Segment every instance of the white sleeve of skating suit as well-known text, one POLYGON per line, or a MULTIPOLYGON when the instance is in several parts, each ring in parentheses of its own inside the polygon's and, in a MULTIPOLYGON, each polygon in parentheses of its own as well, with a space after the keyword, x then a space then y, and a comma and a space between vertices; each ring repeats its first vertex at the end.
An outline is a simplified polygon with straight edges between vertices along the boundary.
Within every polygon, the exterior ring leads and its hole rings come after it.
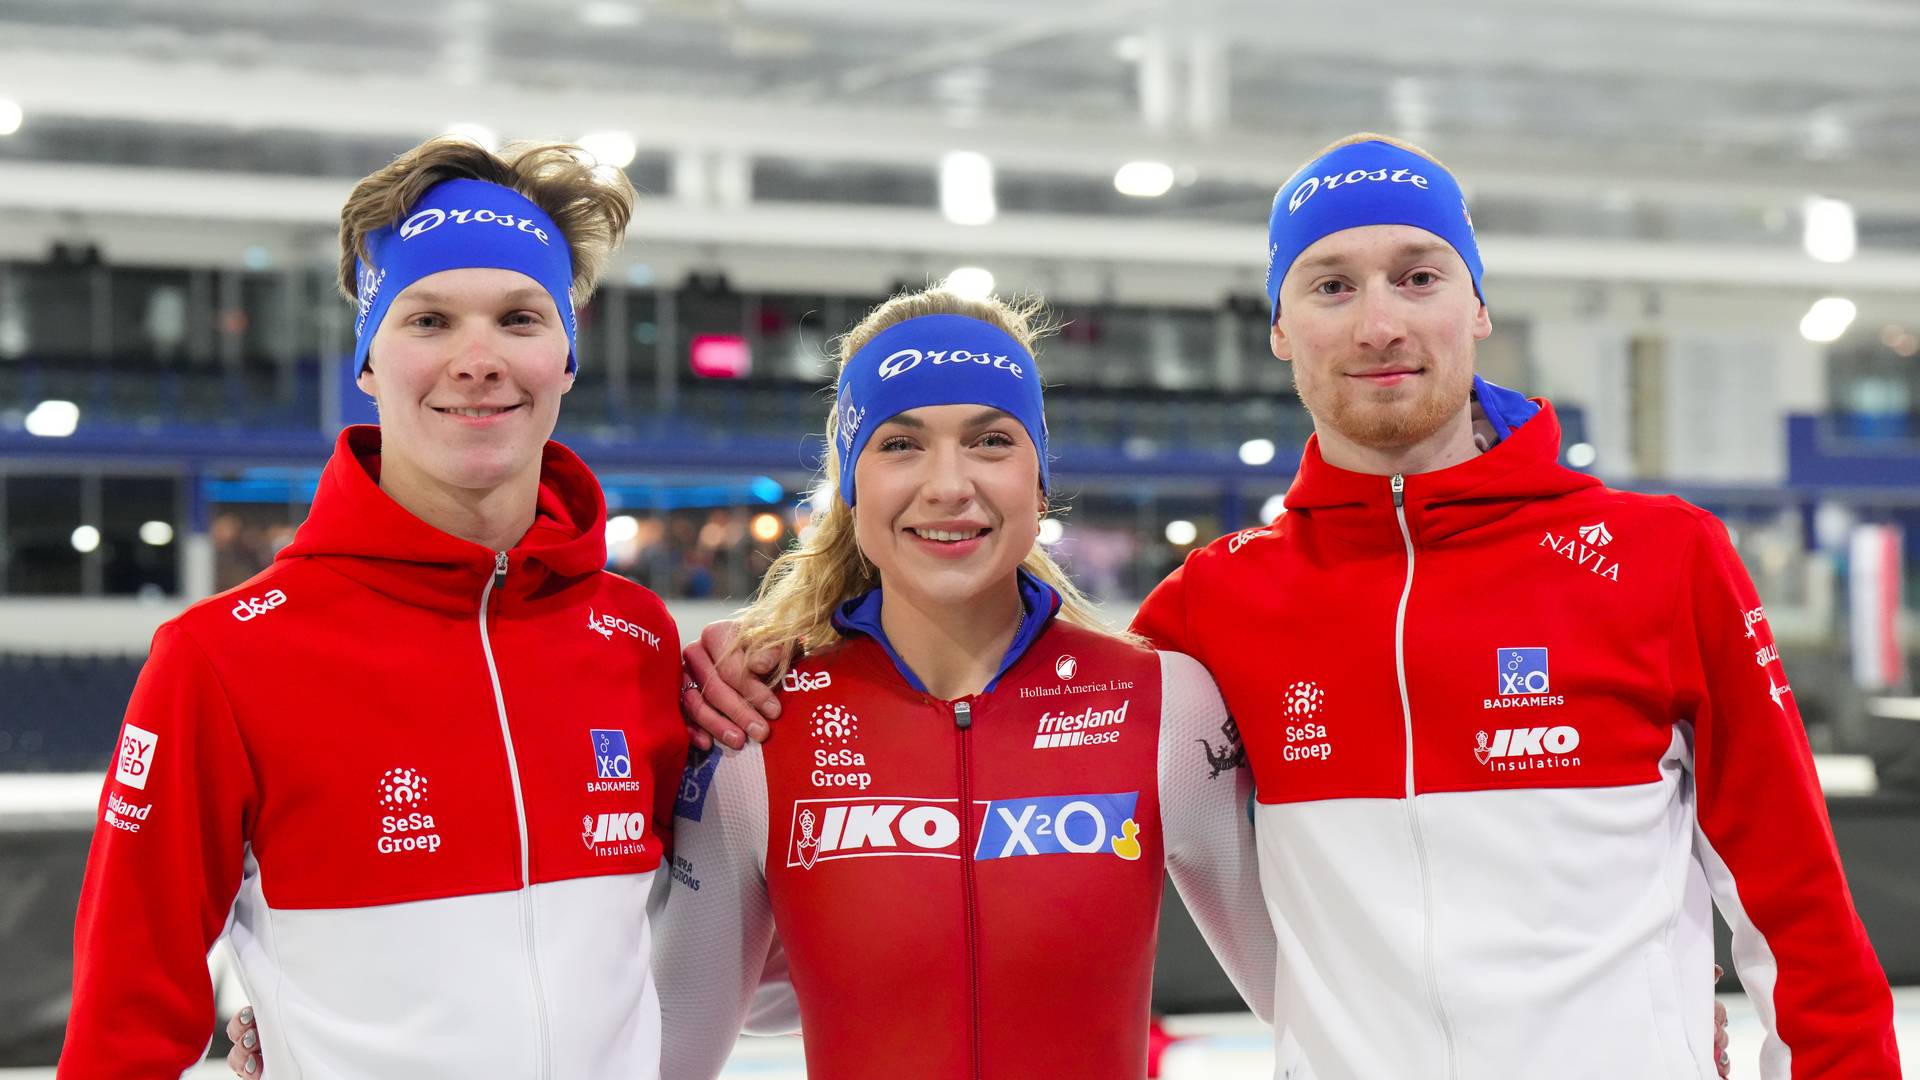
POLYGON ((1178 892, 1214 954, 1246 1002, 1264 1022, 1273 1023, 1277 946, 1275 931, 1262 898, 1249 802, 1254 784, 1238 732, 1210 675, 1197 661, 1179 652, 1161 652, 1162 718, 1158 762, 1158 778, 1167 867, 1178 892))
POLYGON ((675 820, 670 884, 652 905, 653 965, 662 1014, 661 1080, 708 1080, 719 1075, 744 1028, 761 1035, 797 1031, 798 1011, 776 936, 764 870, 768 817, 764 759, 756 743, 741 752, 724 751, 708 777, 700 778, 697 760, 690 762, 675 820))

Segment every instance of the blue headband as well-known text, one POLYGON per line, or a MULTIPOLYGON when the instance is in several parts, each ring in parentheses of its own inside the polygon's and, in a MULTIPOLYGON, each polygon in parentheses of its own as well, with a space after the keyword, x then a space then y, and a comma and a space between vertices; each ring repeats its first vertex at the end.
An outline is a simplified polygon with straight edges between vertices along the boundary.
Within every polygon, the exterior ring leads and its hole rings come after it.
POLYGON ((932 315, 911 319, 885 330, 859 349, 842 368, 835 401, 839 414, 834 450, 838 457, 841 496, 850 507, 855 503, 854 464, 876 427, 899 414, 919 407, 954 404, 979 404, 1003 410, 1025 427, 1037 450, 1042 489, 1048 484, 1047 437, 1040 379, 1032 357, 1016 339, 991 324, 961 315, 932 315))
POLYGON ((394 298, 416 281, 448 269, 495 268, 516 271, 534 280, 550 294, 564 319, 569 346, 568 373, 575 371, 576 316, 570 294, 572 271, 569 243, 549 216, 535 204, 507 187, 472 179, 448 179, 432 186, 396 227, 381 228, 366 239, 371 259, 357 261, 356 373, 365 369, 372 340, 394 298))
POLYGON ((1477 296, 1486 301, 1481 287, 1482 265, 1465 200, 1453 176, 1432 160, 1383 142, 1372 141, 1341 146, 1308 164, 1276 194, 1269 223, 1270 254, 1265 282, 1273 320, 1278 318, 1280 285, 1291 266, 1308 247, 1328 235, 1350 228, 1375 225, 1406 225, 1425 230, 1448 242, 1466 263, 1477 296))

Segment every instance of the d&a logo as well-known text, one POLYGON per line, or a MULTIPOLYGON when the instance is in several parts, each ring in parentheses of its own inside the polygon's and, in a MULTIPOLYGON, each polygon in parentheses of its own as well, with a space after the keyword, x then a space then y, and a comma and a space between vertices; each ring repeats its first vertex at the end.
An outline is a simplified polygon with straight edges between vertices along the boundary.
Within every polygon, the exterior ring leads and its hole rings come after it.
POLYGON ((1490 735, 1484 730, 1477 733, 1474 753, 1477 760, 1497 772, 1578 766, 1582 760, 1573 754, 1580 744, 1580 734, 1574 727, 1561 725, 1550 727, 1516 728, 1499 729, 1490 735))
POLYGON ((1249 542, 1255 539, 1272 535, 1272 528, 1250 528, 1238 532, 1229 540, 1228 551, 1230 555, 1236 553, 1249 542))
POLYGON ((130 787, 143 790, 150 775, 158 735, 128 722, 123 727, 116 755, 115 780, 130 787))
MULTIPOLYGON (((818 863, 845 858, 898 856, 958 859, 960 828, 956 799, 879 798, 796 801, 785 865, 809 870, 818 863)), ((1110 855, 1132 862, 1142 855, 1141 828, 1135 818, 1138 792, 1122 793, 1031 797, 973 802, 971 809, 979 838, 971 857, 978 861, 1034 855, 1110 855)))
POLYGON ((424 774, 410 767, 397 767, 387 770, 378 783, 379 805, 387 812, 381 816, 381 833, 376 842, 376 849, 384 854, 418 851, 436 852, 443 841, 433 817, 427 810, 428 782, 424 774))
POLYGON ((810 692, 831 687, 831 672, 805 672, 790 668, 782 678, 781 683, 783 690, 791 692, 810 692))
POLYGON ((264 614, 286 603, 289 597, 281 590, 276 588, 270 590, 262 596, 243 599, 237 602, 231 612, 236 621, 245 622, 264 614))
POLYGON ((597 856, 610 856, 640 853, 644 851, 645 825, 645 814, 638 812, 618 812, 582 816, 582 840, 587 849, 597 856))
POLYGON ((1078 662, 1076 658, 1069 654, 1063 654, 1056 661, 1054 668, 1057 676, 1063 680, 1071 681, 1077 672, 1078 662))

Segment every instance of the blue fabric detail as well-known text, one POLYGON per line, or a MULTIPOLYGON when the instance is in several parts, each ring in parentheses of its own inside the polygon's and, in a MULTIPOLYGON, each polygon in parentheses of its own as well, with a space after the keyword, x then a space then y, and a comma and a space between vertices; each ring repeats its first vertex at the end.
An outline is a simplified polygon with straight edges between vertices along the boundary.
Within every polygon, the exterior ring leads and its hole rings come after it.
POLYGON ((1311 162, 1277 192, 1270 215, 1269 236, 1270 250, 1266 281, 1272 319, 1278 319, 1280 286, 1288 270, 1306 249, 1329 234, 1356 227, 1397 224, 1421 228, 1438 236, 1456 249, 1468 268, 1477 295, 1486 302, 1481 286, 1482 264, 1464 196, 1453 177, 1434 161, 1384 142, 1364 142, 1338 148, 1311 162))
POLYGON ((1494 384, 1477 375, 1473 378, 1473 393, 1488 421, 1494 428, 1499 440, 1503 441, 1540 411, 1540 407, 1522 393, 1494 384))
MULTIPOLYGON (((1022 568, 1017 575, 1020 597, 1026 615, 1019 631, 1009 646, 993 678, 984 689, 987 693, 994 690, 1001 678, 1022 657, 1058 613, 1061 601, 1055 590, 1022 568)), ((897 670, 912 688, 921 693, 928 693, 924 683, 902 660, 888 640, 881 621, 883 598, 881 588, 877 587, 842 604, 832 617, 832 624, 843 634, 860 634, 871 638, 883 648, 897 670)))
POLYGON ((353 370, 357 374, 366 368, 370 345, 395 297, 418 280, 443 271, 468 268, 495 268, 517 271, 534 280, 550 294, 565 325, 569 346, 568 373, 575 371, 576 314, 570 295, 572 276, 570 244, 549 216, 530 200, 501 185, 470 179, 449 179, 430 187, 398 225, 377 230, 366 239, 370 259, 357 262, 358 311, 355 325, 356 343, 353 370))
POLYGON ((960 315, 930 315, 904 321, 880 333, 853 355, 842 370, 836 394, 837 421, 835 449, 838 459, 841 497, 850 506, 855 504, 854 464, 877 426, 908 410, 932 405, 977 404, 1004 410, 1024 427, 1037 448, 1042 489, 1048 485, 1047 437, 1041 380, 1032 356, 1016 339, 990 323, 960 315))

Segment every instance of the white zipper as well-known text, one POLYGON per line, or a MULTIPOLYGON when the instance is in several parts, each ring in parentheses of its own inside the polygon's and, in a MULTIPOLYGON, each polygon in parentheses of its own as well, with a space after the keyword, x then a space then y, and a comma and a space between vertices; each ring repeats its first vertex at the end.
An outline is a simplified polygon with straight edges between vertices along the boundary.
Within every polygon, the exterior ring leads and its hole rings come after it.
POLYGON ((535 1008, 537 1044, 537 1076, 550 1076, 550 1034, 538 957, 536 925, 533 912, 530 872, 530 846, 524 799, 515 750, 487 623, 491 593, 497 585, 503 585, 508 568, 508 552, 495 552, 494 573, 488 577, 481 593, 478 618, 481 641, 490 677, 501 734, 505 747, 515 808, 519 842, 520 876, 519 902, 525 950, 535 1008))
POLYGON ((1449 1078, 1458 1077, 1457 1055, 1451 1024, 1439 991, 1434 946, 1435 937, 1428 858, 1415 801, 1414 739, 1405 660, 1405 621, 1415 569, 1415 551, 1404 508, 1404 476, 1396 473, 1390 480, 1396 518, 1405 547, 1407 572, 1396 615, 1395 632, 1395 662, 1402 708, 1405 754, 1405 806, 1411 836, 1418 863, 1423 921, 1423 951, 1424 973, 1430 1004, 1447 1052, 1449 1078))

